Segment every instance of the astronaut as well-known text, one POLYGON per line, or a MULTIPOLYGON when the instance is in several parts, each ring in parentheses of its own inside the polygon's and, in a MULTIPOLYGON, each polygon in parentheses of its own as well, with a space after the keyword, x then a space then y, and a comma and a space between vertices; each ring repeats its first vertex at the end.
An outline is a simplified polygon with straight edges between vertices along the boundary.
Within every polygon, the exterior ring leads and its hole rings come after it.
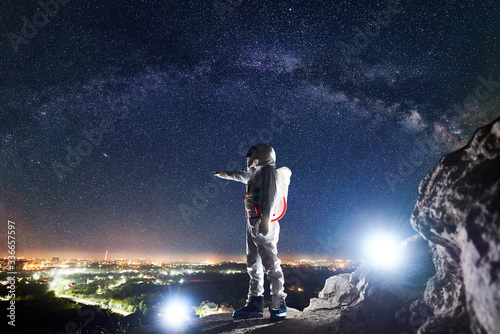
POLYGON ((290 168, 285 167, 275 170, 276 156, 273 148, 264 144, 259 144, 250 148, 247 154, 247 172, 234 170, 228 171, 214 172, 214 175, 224 179, 238 181, 246 184, 246 190, 244 201, 247 220, 246 232, 247 236, 246 240, 247 270, 250 277, 248 298, 245 306, 233 312, 233 319, 245 319, 263 316, 264 296, 264 268, 270 283, 272 301, 269 308, 271 320, 276 321, 286 318, 287 309, 285 301, 286 295, 284 291, 284 276, 280 264, 277 248, 280 226, 278 221, 284 214, 286 210, 286 203, 291 174, 290 168))

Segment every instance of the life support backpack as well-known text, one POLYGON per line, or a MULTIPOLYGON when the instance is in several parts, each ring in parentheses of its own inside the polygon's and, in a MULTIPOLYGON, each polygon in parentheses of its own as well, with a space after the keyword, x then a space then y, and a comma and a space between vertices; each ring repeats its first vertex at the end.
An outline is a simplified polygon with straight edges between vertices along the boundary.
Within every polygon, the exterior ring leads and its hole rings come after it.
MULTIPOLYGON (((276 170, 277 194, 276 193, 277 198, 276 202, 273 208, 271 222, 275 222, 282 218, 285 214, 287 209, 287 203, 288 189, 290 181, 291 173, 290 169, 286 167, 282 167, 276 170)), ((254 204, 255 210, 260 217, 258 204, 254 204)), ((248 219, 248 212, 245 208, 245 215, 248 219)), ((246 191, 244 197, 246 197, 246 191)))
MULTIPOLYGON (((287 205, 286 198, 282 197, 275 205, 273 210, 271 222, 277 221, 282 218, 285 214, 286 213, 287 205)), ((260 215, 259 210, 258 204, 254 204, 255 211, 260 215)), ((245 208, 245 215, 247 219, 248 217, 248 212, 245 208)), ((246 197, 246 193, 245 191, 245 195, 246 197)))

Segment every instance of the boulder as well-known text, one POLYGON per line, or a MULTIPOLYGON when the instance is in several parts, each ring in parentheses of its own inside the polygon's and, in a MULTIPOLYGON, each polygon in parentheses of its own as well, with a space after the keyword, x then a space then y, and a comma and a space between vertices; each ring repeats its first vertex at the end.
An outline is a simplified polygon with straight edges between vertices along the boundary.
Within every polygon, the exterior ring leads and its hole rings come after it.
POLYGON ((403 242, 400 248, 404 262, 399 266, 390 269, 377 267, 367 262, 362 265, 352 274, 343 274, 331 277, 325 282, 325 286, 316 298, 311 299, 310 306, 305 309, 299 318, 314 325, 318 332, 333 333, 382 333, 386 334, 395 333, 413 332, 416 326, 422 323, 411 319, 410 305, 422 297, 428 279, 433 276, 435 272, 428 242, 417 235, 403 242))
POLYGON ((417 309, 427 308, 424 312, 431 312, 429 317, 418 330, 418 333, 497 333, 500 328, 500 118, 495 121, 477 130, 472 139, 465 147, 444 157, 422 181, 419 188, 420 194, 411 219, 412 226, 430 243, 437 274, 430 279, 422 299, 413 305, 415 318, 417 309))

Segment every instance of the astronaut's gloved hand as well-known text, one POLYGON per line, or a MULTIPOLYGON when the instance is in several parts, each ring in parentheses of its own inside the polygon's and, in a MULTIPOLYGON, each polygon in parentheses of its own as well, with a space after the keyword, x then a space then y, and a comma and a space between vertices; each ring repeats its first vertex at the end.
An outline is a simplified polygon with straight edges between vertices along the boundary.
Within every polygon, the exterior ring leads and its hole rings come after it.
POLYGON ((269 221, 268 217, 267 219, 263 217, 260 222, 258 229, 258 233, 262 234, 263 236, 267 236, 267 235, 269 232, 269 221))

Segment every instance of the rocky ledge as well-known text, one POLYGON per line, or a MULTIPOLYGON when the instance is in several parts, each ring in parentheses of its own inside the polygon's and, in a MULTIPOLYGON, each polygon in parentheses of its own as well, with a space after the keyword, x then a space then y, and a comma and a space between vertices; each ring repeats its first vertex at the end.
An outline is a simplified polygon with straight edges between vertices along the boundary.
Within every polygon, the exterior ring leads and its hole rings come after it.
POLYGON ((492 123, 477 130, 472 140, 463 148, 444 157, 424 179, 419 188, 420 195, 415 207, 411 221, 413 228, 429 241, 437 273, 428 283, 423 297, 419 302, 420 307, 427 307, 430 316, 419 329, 419 333, 444 333, 453 330, 457 333, 498 333, 500 326, 500 130, 500 118, 492 123))

